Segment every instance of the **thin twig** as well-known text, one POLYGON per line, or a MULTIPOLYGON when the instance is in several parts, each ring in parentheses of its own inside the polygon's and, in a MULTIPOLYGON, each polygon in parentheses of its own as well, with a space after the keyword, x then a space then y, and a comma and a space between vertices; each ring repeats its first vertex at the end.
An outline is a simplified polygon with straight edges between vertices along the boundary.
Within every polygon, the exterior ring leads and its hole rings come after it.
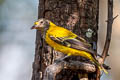
MULTIPOLYGON (((120 15, 116 15, 112 20, 114 21, 114 19, 115 19, 120 15)), ((108 22, 108 20, 104 21, 107 22, 108 22)))
POLYGON ((116 15, 113 19, 113 20, 117 18, 119 15, 116 15))
POLYGON ((115 18, 117 18, 118 14, 117 16, 113 18, 113 0, 108 0, 108 14, 107 27, 107 32, 106 39, 104 47, 102 54, 103 62, 104 62, 106 57, 108 56, 108 52, 110 44, 112 31, 112 25, 115 18))
MULTIPOLYGON (((103 51, 102 54, 103 63, 102 61, 103 64, 105 60, 108 55, 108 52, 110 44, 112 31, 112 26, 114 19, 118 17, 118 15, 113 18, 113 0, 108 0, 108 20, 106 21, 107 23, 107 32, 106 39, 103 51)), ((97 75, 96 80, 100 80, 100 72, 101 71, 97 70, 97 75)))

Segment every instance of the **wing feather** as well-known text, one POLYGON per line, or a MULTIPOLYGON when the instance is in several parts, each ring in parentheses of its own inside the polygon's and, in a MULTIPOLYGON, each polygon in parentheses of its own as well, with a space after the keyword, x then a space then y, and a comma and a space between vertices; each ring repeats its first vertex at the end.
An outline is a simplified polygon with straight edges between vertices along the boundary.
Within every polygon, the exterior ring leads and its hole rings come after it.
POLYGON ((84 41, 80 39, 80 40, 76 38, 72 39, 66 38, 68 39, 64 39, 67 37, 63 38, 65 37, 56 37, 50 36, 51 39, 57 43, 64 46, 75 49, 83 51, 85 51, 92 54, 92 55, 96 55, 96 53, 92 50, 90 48, 90 44, 86 43, 85 39, 84 41))

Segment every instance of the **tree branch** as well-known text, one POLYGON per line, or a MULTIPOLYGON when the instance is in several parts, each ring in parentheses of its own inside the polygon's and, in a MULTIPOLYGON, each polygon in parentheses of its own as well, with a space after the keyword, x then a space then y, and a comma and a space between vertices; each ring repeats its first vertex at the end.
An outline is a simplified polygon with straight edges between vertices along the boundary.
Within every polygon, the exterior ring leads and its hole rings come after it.
MULTIPOLYGON (((113 18, 113 0, 108 0, 108 20, 106 21, 107 23, 107 32, 106 39, 104 47, 102 54, 102 64, 103 64, 105 60, 108 55, 108 52, 110 44, 112 31, 112 26, 114 19, 118 17, 118 15, 113 18)), ((100 72, 101 71, 97 70, 97 75, 96 80, 100 80, 100 72)))
POLYGON ((82 62, 78 61, 74 61, 70 60, 69 62, 65 61, 58 62, 51 65, 47 67, 45 71, 44 78, 43 80, 49 80, 47 79, 54 80, 55 80, 56 75, 62 71, 64 69, 78 70, 82 70, 88 73, 91 73, 96 71, 95 65, 93 64, 82 62))
POLYGON ((108 52, 110 44, 112 31, 112 26, 114 19, 118 17, 118 15, 113 18, 113 0, 108 0, 108 14, 107 27, 107 32, 106 39, 104 47, 102 54, 103 61, 103 63, 108 55, 108 52))

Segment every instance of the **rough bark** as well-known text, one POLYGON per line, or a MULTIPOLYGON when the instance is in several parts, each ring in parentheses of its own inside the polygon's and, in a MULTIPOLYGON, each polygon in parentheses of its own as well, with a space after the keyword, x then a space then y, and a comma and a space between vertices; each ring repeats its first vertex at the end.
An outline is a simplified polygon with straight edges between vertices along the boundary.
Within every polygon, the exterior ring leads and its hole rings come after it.
MULTIPOLYGON (((72 31, 78 35, 83 37, 84 38, 90 43, 91 43, 93 47, 92 47, 96 52, 97 46, 97 39, 98 21, 98 0, 39 0, 39 14, 38 12, 39 17, 37 18, 43 18, 43 17, 50 20, 55 23, 55 24, 66 28, 72 31)), ((59 70, 58 73, 53 77, 47 76, 48 69, 55 64, 55 60, 60 58, 64 56, 64 54, 53 50, 52 48, 48 46, 42 38, 41 32, 37 31, 36 36, 36 42, 35 57, 33 65, 33 69, 32 80, 43 80, 44 77, 44 80, 95 80, 96 78, 96 72, 89 73, 84 71, 85 70, 78 69, 74 69, 69 66, 68 69, 63 68, 65 69, 60 70, 62 68, 59 65, 57 65, 57 69, 59 68, 60 72, 59 70)), ((73 56, 69 58, 69 59, 73 61, 79 61, 83 63, 85 62, 90 64, 92 65, 89 60, 86 59, 78 56, 73 56)), ((61 65, 65 64, 61 62, 60 64, 63 64, 61 65)))

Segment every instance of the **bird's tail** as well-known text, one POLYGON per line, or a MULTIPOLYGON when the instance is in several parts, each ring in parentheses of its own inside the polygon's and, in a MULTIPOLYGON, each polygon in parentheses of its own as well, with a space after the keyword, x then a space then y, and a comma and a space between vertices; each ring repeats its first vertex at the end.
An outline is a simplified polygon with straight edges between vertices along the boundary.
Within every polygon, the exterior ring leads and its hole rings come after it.
POLYGON ((94 61, 97 67, 98 67, 100 71, 104 71, 105 74, 108 74, 108 72, 102 65, 98 63, 98 61, 94 59, 93 61, 94 61))
POLYGON ((101 65, 102 66, 98 66, 98 67, 100 71, 104 71, 105 74, 108 74, 108 71, 101 65))

